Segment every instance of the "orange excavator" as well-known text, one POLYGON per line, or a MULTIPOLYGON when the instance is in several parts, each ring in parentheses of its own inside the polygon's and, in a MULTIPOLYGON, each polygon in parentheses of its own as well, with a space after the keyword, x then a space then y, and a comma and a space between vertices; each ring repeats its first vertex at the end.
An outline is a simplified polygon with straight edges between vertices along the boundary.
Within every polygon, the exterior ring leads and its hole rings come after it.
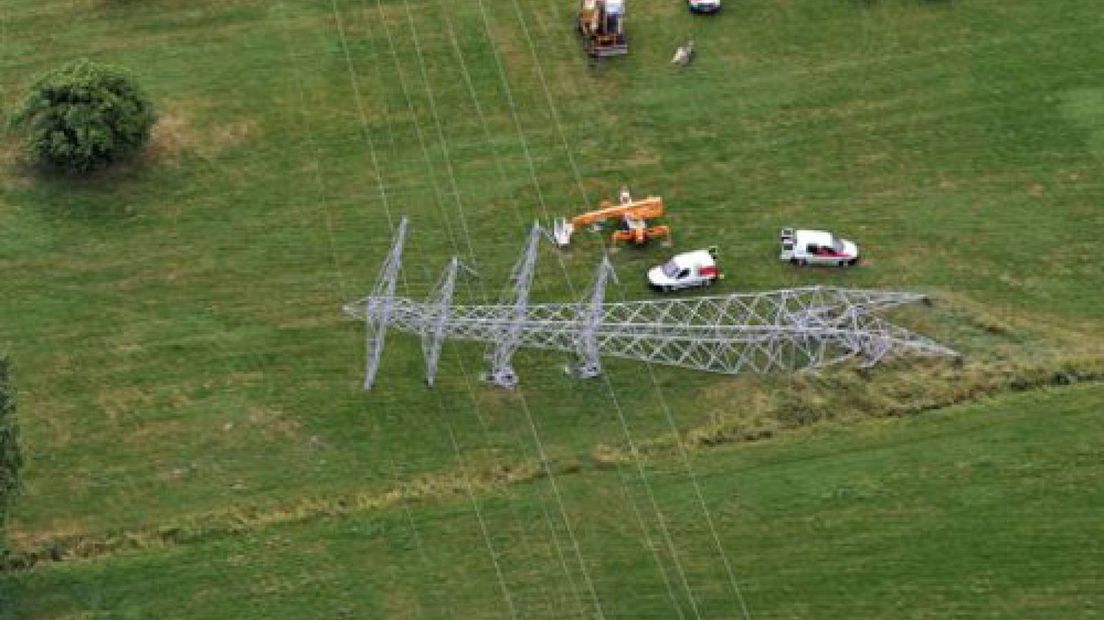
POLYGON ((662 198, 653 196, 634 201, 627 188, 622 188, 619 198, 619 204, 615 205, 608 201, 601 201, 598 209, 575 216, 568 222, 565 217, 557 219, 554 223, 553 236, 557 244, 562 247, 568 245, 573 232, 585 226, 598 226, 609 220, 619 220, 618 229, 611 236, 612 242, 626 241, 641 245, 652 239, 670 236, 670 227, 666 225, 650 225, 647 221, 664 216, 664 204, 662 198))

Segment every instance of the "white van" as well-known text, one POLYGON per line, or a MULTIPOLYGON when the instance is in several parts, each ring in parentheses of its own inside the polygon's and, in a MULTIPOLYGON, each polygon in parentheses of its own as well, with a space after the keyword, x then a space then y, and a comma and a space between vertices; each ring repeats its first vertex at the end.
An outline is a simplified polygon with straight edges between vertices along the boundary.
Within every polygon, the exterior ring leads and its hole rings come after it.
POLYGON ((718 279, 722 277, 716 264, 715 256, 716 252, 715 247, 707 250, 697 250, 676 255, 661 265, 654 267, 648 271, 647 276, 650 286, 665 292, 691 287, 699 287, 710 286, 718 279))

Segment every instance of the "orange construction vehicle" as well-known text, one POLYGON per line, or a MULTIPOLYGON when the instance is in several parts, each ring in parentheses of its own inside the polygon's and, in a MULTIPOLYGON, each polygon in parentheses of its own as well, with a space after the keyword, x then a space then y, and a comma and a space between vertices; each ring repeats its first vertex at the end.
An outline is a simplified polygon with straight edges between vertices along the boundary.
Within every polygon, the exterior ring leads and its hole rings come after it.
POLYGON ((626 8, 626 0, 580 0, 578 16, 578 28, 584 47, 589 55, 597 58, 628 54, 628 43, 624 28, 626 8))
POLYGON ((565 246, 569 243, 571 235, 575 230, 588 225, 599 225, 608 220, 619 220, 618 229, 611 236, 612 241, 630 241, 636 244, 642 244, 651 239, 670 236, 670 227, 665 225, 648 226, 648 220, 664 216, 664 204, 662 198, 653 196, 638 201, 633 200, 627 189, 622 189, 620 196, 620 204, 615 205, 606 200, 599 204, 599 209, 573 217, 569 222, 564 218, 558 219, 554 224, 553 235, 558 245, 565 246))

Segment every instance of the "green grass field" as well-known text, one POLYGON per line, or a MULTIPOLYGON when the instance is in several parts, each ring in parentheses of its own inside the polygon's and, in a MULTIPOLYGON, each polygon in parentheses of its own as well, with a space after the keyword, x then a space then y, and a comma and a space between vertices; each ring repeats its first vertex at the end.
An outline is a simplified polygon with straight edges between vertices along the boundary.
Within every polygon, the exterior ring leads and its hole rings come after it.
MULTIPOLYGON (((754 618, 834 617, 912 617, 1091 618, 1099 614, 1104 565, 1099 514, 1104 507, 1104 420, 1098 411, 1104 390, 1096 386, 1011 398, 930 415, 710 452, 694 461, 709 512, 724 524, 722 541, 754 618)), ((505 601, 469 503, 458 499, 307 521, 91 562, 66 563, 9 577, 4 585, 26 617, 212 618, 412 617, 509 618, 505 601)), ((615 471, 589 469, 560 477, 586 565, 606 618, 695 618, 671 556, 663 553, 654 518, 644 522, 661 552, 658 560, 643 544, 639 527, 612 508, 623 503, 645 504, 639 483, 622 487, 615 471)), ((562 571, 555 546, 557 540, 543 526, 549 499, 539 483, 488 494, 478 500, 513 605, 521 618, 576 617, 578 605, 592 611, 577 562, 562 571)), ((741 615, 703 523, 703 514, 681 470, 657 462, 648 473, 701 617, 733 618, 741 615)))
MULTIPOLYGON (((574 38, 569 0, 111 1, 7 0, 0 8, 0 112, 12 111, 37 73, 85 56, 130 67, 153 96, 161 117, 149 150, 135 162, 85 181, 35 174, 19 162, 14 131, 0 141, 0 346, 16 365, 27 484, 8 529, 14 548, 42 562, 0 578, 0 593, 19 617, 173 617, 511 617, 510 600, 518 617, 740 617, 729 581, 677 447, 685 446, 752 617, 1090 617, 1102 605, 1092 509, 1100 508, 1100 389, 1087 386, 1008 398, 1000 394, 1104 377, 1104 269, 1096 256, 1104 195, 1104 24, 1096 1, 732 0, 720 17, 693 18, 680 0, 634 0, 630 56, 589 68, 574 38), (819 283, 927 291, 936 305, 898 314, 901 321, 966 352, 967 364, 895 362, 866 377, 844 368, 817 376, 733 378, 611 361, 605 382, 581 383, 564 376, 560 355, 519 354, 520 391, 504 394, 477 385, 483 351, 465 344, 446 346, 436 391, 423 388, 420 344, 407 335, 391 337, 376 391, 362 393, 363 327, 342 319, 339 306, 368 292, 400 212, 412 218, 404 293, 425 295, 450 255, 461 254, 484 276, 459 292, 467 302, 498 295, 532 219, 568 215, 613 195, 623 183, 667 199, 677 249, 719 245, 729 291, 819 283), (851 271, 799 271, 775 261, 777 228, 789 224, 832 228, 862 244, 868 262, 851 271), (699 59, 684 71, 669 66, 670 54, 693 37, 699 59), (999 400, 915 418, 910 414, 994 396, 999 400), (488 558, 487 543, 501 560, 501 582, 488 558)), ((603 245, 590 235, 561 257, 544 250, 535 297, 560 301, 583 289, 603 245)), ((647 297, 640 273, 668 252, 655 247, 618 251, 619 297, 647 297)))

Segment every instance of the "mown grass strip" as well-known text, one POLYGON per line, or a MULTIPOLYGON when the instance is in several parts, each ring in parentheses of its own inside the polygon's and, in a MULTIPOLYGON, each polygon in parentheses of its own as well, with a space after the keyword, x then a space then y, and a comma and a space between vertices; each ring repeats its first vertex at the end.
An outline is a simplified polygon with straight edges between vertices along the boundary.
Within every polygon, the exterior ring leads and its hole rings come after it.
POLYGON ((501 463, 492 467, 466 473, 450 471, 420 477, 412 481, 378 492, 353 493, 331 497, 309 497, 277 506, 240 506, 139 529, 115 531, 97 534, 85 533, 27 541, 21 545, 25 548, 0 559, 0 572, 27 569, 44 562, 57 562, 106 556, 128 551, 157 549, 172 545, 191 544, 244 533, 255 529, 300 523, 320 519, 344 517, 394 507, 403 502, 419 502, 465 496, 470 492, 489 493, 498 492, 510 485, 534 480, 544 475, 544 470, 535 463, 501 463))

